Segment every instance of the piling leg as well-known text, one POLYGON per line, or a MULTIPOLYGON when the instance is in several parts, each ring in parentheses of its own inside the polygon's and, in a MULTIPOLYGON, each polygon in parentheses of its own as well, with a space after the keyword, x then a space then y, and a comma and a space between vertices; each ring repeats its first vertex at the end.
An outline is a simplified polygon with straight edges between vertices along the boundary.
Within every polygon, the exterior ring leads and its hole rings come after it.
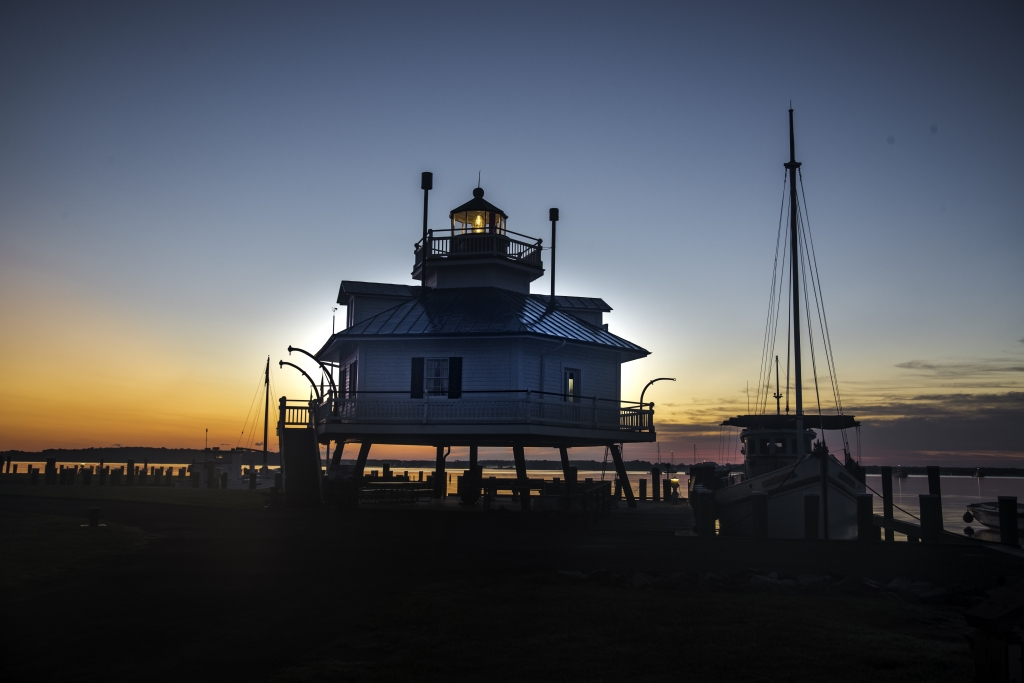
POLYGON ((651 471, 652 479, 652 501, 656 502, 660 502, 661 499, 660 495, 661 487, 661 471, 660 467, 654 466, 651 471))
POLYGON ((639 479, 639 498, 642 502, 647 500, 647 479, 639 479))
POLYGON ((1000 544, 1016 547, 1020 547, 1018 535, 1017 497, 1013 496, 998 496, 998 504, 1000 528, 1000 544))
POLYGON ((940 542, 942 531, 941 506, 938 496, 933 494, 919 494, 922 542, 940 542))
POLYGON ((478 466, 478 455, 479 447, 474 445, 469 447, 469 467, 475 470, 478 466))
POLYGON ((521 509, 528 512, 530 505, 530 493, 524 448, 522 445, 513 445, 513 452, 517 476, 517 482, 519 489, 521 509))
POLYGON ((437 446, 436 451, 435 470, 433 478, 434 499, 443 500, 446 494, 446 482, 445 469, 444 446, 437 446))
POLYGON ((819 539, 819 510, 820 496, 816 493, 804 493, 804 540, 815 541, 819 539))
POLYGON ((663 480, 663 500, 667 503, 671 502, 672 497, 671 488, 671 481, 668 477, 663 480))
POLYGON ((763 491, 753 492, 751 497, 752 507, 752 523, 753 537, 758 538, 768 538, 768 493, 763 491))
POLYGON ((892 466, 883 466, 880 468, 882 483, 883 509, 883 518, 886 524, 885 533, 885 542, 893 542, 895 539, 891 523, 893 519, 893 502, 892 479, 892 466))
POLYGON ((357 458, 353 476, 353 481, 357 491, 362 484, 365 467, 372 444, 372 442, 361 442, 360 449, 357 458))
POLYGON ((568 481, 569 475, 570 464, 567 451, 567 447, 560 447, 559 451, 563 473, 563 477, 568 481))
POLYGON ((332 456, 328 471, 337 470, 340 466, 340 462, 344 452, 345 444, 344 442, 337 442, 335 446, 335 450, 332 456))
POLYGON ((627 501, 627 506, 631 508, 636 508, 636 503, 632 489, 625 469, 620 450, 617 444, 609 444, 609 448, 616 468, 616 472, 627 501))
POLYGON ((857 494, 857 515, 858 537, 858 541, 869 541, 874 540, 878 537, 875 531, 873 516, 873 495, 868 493, 857 494))

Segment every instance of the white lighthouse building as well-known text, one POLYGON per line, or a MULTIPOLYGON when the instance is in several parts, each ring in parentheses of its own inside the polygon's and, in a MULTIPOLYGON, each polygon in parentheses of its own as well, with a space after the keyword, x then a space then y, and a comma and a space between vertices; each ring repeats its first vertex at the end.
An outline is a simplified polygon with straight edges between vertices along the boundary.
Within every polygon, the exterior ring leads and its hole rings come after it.
MULTIPOLYGON (((647 350, 610 332, 602 316, 612 308, 600 298, 531 294, 530 284, 543 275, 542 240, 510 231, 506 213, 486 200, 482 188, 473 189, 473 198, 450 212, 450 225, 442 230, 426 230, 426 201, 433 177, 424 173, 424 235, 414 246, 412 277, 419 285, 342 281, 337 302, 347 308, 346 328, 333 334, 313 356, 330 375, 331 384, 309 409, 308 421, 318 442, 338 445, 360 443, 354 481, 359 482, 372 444, 430 445, 438 449, 436 481, 444 480, 444 448, 469 445, 471 471, 480 447, 509 447, 513 450, 518 478, 527 482, 524 448, 557 448, 568 471, 568 448, 588 446, 609 446, 628 502, 633 502, 618 443, 654 441, 653 405, 621 400, 621 364, 649 355, 647 350)), ((289 418, 283 409, 282 427, 307 421, 298 402, 281 406, 298 411, 289 418)), ((551 209, 553 234, 559 210, 551 209)))

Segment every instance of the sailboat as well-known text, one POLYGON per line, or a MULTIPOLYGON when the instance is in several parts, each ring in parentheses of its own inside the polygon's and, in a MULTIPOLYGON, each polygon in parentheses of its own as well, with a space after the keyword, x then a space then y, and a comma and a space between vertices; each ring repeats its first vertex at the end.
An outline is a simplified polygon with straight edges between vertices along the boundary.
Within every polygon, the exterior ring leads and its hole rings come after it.
MULTIPOLYGON (((726 419, 722 425, 741 428, 740 439, 745 468, 741 476, 719 477, 712 467, 696 482, 714 490, 714 507, 721 535, 753 536, 755 497, 767 502, 767 535, 771 538, 804 538, 809 525, 823 539, 855 539, 857 532, 857 495, 865 492, 864 471, 851 456, 847 431, 860 426, 853 416, 843 414, 814 255, 805 206, 802 211, 797 188, 800 163, 796 161, 792 108, 789 112, 790 160, 786 163, 789 197, 788 258, 781 219, 776 250, 776 266, 758 389, 758 406, 753 413, 726 419), (790 265, 788 313, 791 321, 790 336, 794 374, 795 413, 789 414, 788 394, 786 412, 782 413, 778 361, 775 355, 775 415, 767 410, 771 373, 771 363, 782 302, 787 258, 790 265), (823 413, 818 385, 817 360, 813 341, 808 283, 813 295, 835 409, 834 414, 823 413), (815 412, 805 413, 803 390, 801 319, 801 293, 804 297, 817 403, 815 412), (830 452, 825 432, 840 432, 844 457, 842 461, 830 452), (801 272, 810 273, 801 284, 801 272)), ((787 393, 789 388, 789 358, 787 352, 787 393)))

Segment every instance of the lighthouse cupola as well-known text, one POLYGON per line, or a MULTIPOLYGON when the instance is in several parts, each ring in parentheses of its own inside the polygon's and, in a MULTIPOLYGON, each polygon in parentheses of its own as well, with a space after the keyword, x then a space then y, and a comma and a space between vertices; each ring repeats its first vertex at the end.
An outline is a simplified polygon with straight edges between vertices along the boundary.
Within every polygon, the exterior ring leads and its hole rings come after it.
POLYGON ((427 230, 426 237, 416 244, 413 278, 421 280, 425 286, 433 288, 496 287, 529 294, 530 283, 543 275, 542 240, 507 230, 507 213, 484 199, 484 190, 479 186, 473 190, 472 199, 449 212, 450 228, 441 230, 427 230))

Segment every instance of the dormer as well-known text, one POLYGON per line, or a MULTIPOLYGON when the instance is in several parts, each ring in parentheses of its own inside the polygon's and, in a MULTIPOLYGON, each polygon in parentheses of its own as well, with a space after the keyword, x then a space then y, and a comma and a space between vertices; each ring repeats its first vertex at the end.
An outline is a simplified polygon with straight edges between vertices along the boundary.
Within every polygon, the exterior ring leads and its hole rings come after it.
POLYGON ((484 190, 478 187, 473 190, 473 198, 450 212, 450 228, 446 230, 428 230, 426 238, 415 245, 415 261, 412 276, 430 288, 495 287, 528 294, 532 282, 544 274, 542 259, 542 240, 509 231, 506 224, 508 217, 505 212, 484 199, 484 190))

